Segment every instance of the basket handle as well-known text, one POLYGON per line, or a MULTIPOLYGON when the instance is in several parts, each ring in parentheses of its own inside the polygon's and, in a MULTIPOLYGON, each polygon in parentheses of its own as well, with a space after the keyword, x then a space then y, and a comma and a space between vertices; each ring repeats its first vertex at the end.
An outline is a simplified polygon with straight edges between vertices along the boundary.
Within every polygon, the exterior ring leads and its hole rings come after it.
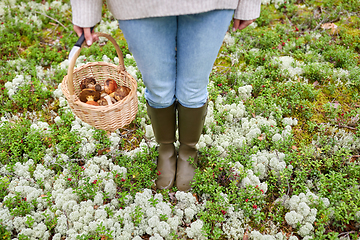
MULTIPOLYGON (((74 95, 73 73, 73 72, 75 65, 75 63, 80 54, 81 49, 85 46, 85 41, 81 46, 81 48, 77 51, 76 52, 72 58, 71 58, 68 69, 68 88, 70 95, 74 95)), ((106 37, 114 46, 116 50, 119 60, 119 71, 125 71, 125 67, 124 62, 123 55, 121 50, 115 39, 110 35, 105 33, 97 32, 98 33, 93 33, 100 37, 106 37)))

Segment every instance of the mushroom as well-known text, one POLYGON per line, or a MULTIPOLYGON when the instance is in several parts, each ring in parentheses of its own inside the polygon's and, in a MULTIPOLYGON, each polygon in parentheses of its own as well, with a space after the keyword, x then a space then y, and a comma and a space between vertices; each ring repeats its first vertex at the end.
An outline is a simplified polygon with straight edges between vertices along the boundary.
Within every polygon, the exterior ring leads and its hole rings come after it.
POLYGON ((102 98, 100 99, 105 99, 107 101, 108 105, 111 105, 117 102, 116 101, 115 99, 104 92, 102 92, 100 97, 102 98))
POLYGON ((107 93, 109 95, 114 92, 115 92, 115 91, 118 87, 116 81, 110 78, 106 80, 104 84, 104 89, 105 93, 107 93))
POLYGON ((129 93, 130 92, 130 88, 123 86, 121 86, 116 89, 116 91, 112 94, 109 95, 113 97, 117 100, 118 101, 119 101, 126 97, 129 93))
POLYGON ((116 100, 108 95, 106 93, 106 95, 101 97, 97 102, 100 106, 104 106, 111 105, 117 102, 116 101, 116 100))
POLYGON ((116 103, 116 100, 112 97, 108 95, 103 98, 106 99, 108 103, 108 105, 112 105, 112 104, 116 103))
POLYGON ((80 88, 81 90, 85 89, 89 89, 89 88, 93 89, 95 88, 96 80, 94 78, 90 77, 89 78, 85 78, 80 84, 80 88))
POLYGON ((95 90, 101 92, 102 90, 102 88, 100 84, 96 84, 94 88, 95 90))
POLYGON ((93 105, 98 106, 100 105, 96 102, 96 101, 100 99, 100 92, 93 89, 83 89, 80 93, 80 97, 79 95, 80 101, 93 105))
POLYGON ((108 101, 104 98, 100 98, 97 102, 99 105, 100 106, 107 106, 108 105, 108 101))
POLYGON ((95 106, 99 106, 99 103, 90 99, 85 103, 88 104, 95 106))

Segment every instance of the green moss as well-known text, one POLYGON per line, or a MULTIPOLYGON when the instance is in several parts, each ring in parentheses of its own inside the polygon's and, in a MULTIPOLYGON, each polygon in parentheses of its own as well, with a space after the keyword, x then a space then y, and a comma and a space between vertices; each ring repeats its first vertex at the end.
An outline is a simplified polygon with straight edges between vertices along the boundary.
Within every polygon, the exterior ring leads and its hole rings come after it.
POLYGON ((261 14, 259 18, 257 20, 256 18, 256 23, 261 27, 265 27, 274 26, 278 23, 284 20, 285 20, 285 15, 278 11, 277 10, 274 5, 262 5, 261 10, 261 14))

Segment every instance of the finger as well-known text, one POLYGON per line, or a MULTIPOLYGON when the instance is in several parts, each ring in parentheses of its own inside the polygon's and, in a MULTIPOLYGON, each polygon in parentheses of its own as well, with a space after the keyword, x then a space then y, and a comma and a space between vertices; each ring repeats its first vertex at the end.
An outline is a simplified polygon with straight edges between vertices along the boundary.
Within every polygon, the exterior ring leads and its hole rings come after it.
POLYGON ((80 26, 73 25, 73 28, 76 33, 78 36, 79 38, 81 36, 83 32, 83 28, 79 27, 80 26))
POLYGON ((232 31, 235 32, 238 28, 240 24, 240 20, 238 19, 234 19, 234 21, 232 31))
POLYGON ((90 28, 84 28, 84 33, 86 42, 88 46, 91 46, 93 42, 93 39, 90 28))
POLYGON ((241 22, 238 28, 240 30, 241 30, 245 28, 250 25, 250 24, 254 22, 254 20, 245 20, 241 21, 241 22))
POLYGON ((92 34, 93 40, 94 42, 99 40, 99 38, 96 34, 92 34))

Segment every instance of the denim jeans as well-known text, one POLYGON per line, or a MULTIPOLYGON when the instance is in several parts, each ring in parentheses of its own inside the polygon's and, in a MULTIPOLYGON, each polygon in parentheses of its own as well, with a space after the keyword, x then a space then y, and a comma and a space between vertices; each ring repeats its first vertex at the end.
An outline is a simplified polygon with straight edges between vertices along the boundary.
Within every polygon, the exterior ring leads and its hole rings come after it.
POLYGON ((171 105, 177 100, 182 106, 190 108, 198 108, 202 106, 206 103, 208 96, 207 87, 209 80, 209 76, 216 58, 233 15, 234 10, 214 10, 206 13, 162 17, 158 17, 130 20, 119 20, 119 26, 122 31, 139 69, 146 87, 145 97, 151 107, 156 108, 165 108, 171 105))

